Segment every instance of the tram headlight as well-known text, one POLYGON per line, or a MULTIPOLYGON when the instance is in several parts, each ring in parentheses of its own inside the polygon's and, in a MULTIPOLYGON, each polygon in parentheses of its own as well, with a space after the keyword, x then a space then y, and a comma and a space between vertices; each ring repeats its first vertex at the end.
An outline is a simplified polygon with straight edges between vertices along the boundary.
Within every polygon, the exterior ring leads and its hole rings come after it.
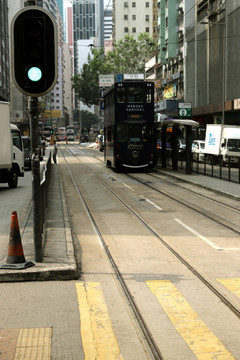
POLYGON ((135 150, 135 151, 132 152, 132 156, 135 160, 136 159, 139 157, 139 152, 135 150))

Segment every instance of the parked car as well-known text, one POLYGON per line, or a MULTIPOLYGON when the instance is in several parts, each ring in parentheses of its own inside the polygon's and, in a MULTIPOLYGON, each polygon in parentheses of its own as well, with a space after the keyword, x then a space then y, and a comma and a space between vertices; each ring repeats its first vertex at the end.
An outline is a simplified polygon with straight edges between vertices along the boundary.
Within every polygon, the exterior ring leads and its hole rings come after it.
POLYGON ((205 141, 203 140, 194 140, 192 144, 192 148, 193 160, 194 161, 204 162, 205 154, 205 141))
POLYGON ((183 139, 178 139, 177 142, 178 153, 179 159, 183 160, 185 159, 186 151, 186 141, 183 139))
POLYGON ((31 141, 29 136, 22 136, 24 151, 24 167, 31 169, 31 162, 32 154, 31 141))

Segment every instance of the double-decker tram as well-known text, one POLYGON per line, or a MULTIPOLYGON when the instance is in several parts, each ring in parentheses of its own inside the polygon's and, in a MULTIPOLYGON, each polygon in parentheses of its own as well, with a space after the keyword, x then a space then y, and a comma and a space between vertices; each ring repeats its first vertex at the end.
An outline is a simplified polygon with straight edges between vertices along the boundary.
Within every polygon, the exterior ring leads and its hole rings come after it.
POLYGON ((150 168, 154 167, 156 160, 156 150, 157 146, 154 125, 154 82, 140 81, 124 81, 115 83, 104 95, 104 126, 105 144, 104 153, 107 166, 111 166, 117 170, 145 168, 150 168))

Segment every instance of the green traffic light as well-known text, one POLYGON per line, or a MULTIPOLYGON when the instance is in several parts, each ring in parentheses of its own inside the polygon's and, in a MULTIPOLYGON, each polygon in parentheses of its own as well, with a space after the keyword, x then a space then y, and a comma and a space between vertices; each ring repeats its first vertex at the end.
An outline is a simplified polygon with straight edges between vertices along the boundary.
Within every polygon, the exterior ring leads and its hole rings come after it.
POLYGON ((32 81, 35 82, 39 81, 42 77, 42 72, 40 68, 39 67, 35 67, 33 66, 28 69, 27 74, 28 78, 32 81))

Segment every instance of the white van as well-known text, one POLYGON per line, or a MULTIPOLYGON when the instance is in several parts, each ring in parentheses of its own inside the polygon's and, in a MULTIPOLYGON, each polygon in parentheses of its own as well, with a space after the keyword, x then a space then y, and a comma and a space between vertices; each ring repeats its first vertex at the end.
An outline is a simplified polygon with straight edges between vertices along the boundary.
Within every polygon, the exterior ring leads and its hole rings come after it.
POLYGON ((22 139, 20 131, 16 125, 10 124, 10 104, 6 102, 0 102, 0 127, 2 138, 0 144, 0 183, 8 183, 10 188, 16 188, 18 183, 18 177, 24 177, 24 151, 22 139))
POLYGON ((203 140, 194 140, 192 144, 192 148, 193 160, 194 161, 204 162, 205 154, 205 141, 203 140))

